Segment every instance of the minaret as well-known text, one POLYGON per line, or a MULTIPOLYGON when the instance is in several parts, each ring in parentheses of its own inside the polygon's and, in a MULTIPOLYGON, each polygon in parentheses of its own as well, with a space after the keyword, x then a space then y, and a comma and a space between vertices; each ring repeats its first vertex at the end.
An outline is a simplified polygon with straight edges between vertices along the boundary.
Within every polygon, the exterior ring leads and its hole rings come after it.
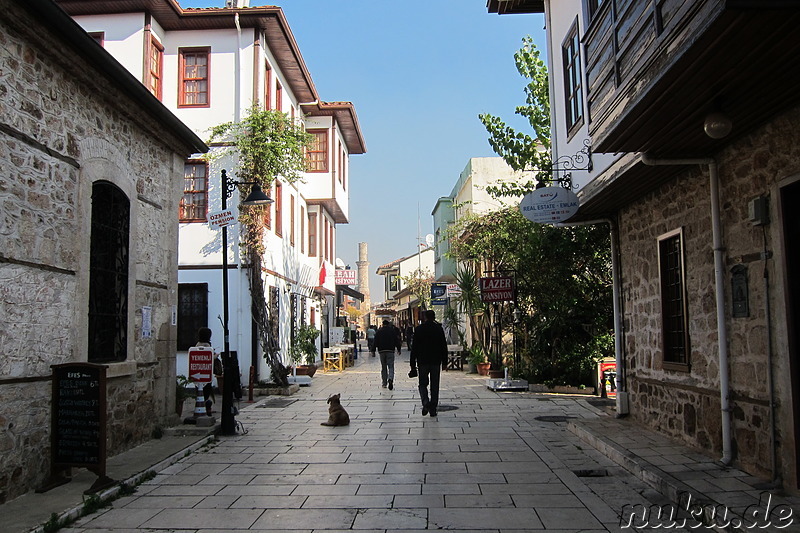
POLYGON ((357 290, 364 295, 364 300, 361 304, 360 309, 363 312, 361 320, 362 331, 366 331, 368 325, 369 316, 371 305, 369 285, 369 266, 367 248, 367 242, 362 242, 358 244, 359 250, 359 259, 356 263, 358 272, 358 279, 357 290))

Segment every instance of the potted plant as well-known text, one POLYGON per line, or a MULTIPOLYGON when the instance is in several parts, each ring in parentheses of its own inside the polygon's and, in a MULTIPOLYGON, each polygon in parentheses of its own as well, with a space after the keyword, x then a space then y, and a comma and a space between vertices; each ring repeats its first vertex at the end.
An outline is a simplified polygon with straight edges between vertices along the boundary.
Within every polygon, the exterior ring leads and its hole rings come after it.
POLYGON ((175 402, 175 410, 177 415, 181 416, 186 399, 196 397, 196 388, 189 378, 183 375, 178 375, 177 378, 175 402))
POLYGON ((313 376, 316 371, 316 365, 317 351, 316 340, 320 332, 313 325, 302 325, 296 332, 289 350, 290 356, 295 366, 296 375, 304 375, 313 376))
POLYGON ((473 343, 471 347, 467 351, 467 361, 470 374, 478 373, 478 365, 484 364, 486 359, 481 346, 477 343, 473 343))

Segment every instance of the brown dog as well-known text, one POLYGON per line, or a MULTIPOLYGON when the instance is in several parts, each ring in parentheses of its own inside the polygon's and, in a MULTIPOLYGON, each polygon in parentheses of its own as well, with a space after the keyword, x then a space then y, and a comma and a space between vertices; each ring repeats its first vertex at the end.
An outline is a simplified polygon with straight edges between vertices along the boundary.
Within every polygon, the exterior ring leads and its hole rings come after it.
POLYGON ((349 416, 345 409, 341 406, 340 399, 340 394, 335 394, 328 398, 327 403, 330 404, 329 411, 329 417, 327 421, 320 424, 324 426, 345 426, 350 424, 349 416))

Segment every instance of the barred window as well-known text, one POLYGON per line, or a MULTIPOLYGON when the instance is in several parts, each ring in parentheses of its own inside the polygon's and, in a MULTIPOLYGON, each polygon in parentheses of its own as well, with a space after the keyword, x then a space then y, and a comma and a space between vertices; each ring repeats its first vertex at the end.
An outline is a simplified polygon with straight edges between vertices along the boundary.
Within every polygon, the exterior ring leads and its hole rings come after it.
POLYGON ((187 350, 197 344, 197 333, 199 328, 208 326, 208 284, 203 283, 199 284, 179 284, 178 289, 177 330, 177 350, 187 350))
POLYGON ((92 185, 92 203, 90 248, 88 338, 88 361, 92 363, 122 361, 127 359, 128 293, 130 209, 130 201, 120 189, 109 182, 99 181, 92 185))
POLYGON ((688 370, 689 360, 689 343, 685 277, 682 229, 660 236, 658 243, 662 318, 662 347, 664 368, 679 370, 688 370))

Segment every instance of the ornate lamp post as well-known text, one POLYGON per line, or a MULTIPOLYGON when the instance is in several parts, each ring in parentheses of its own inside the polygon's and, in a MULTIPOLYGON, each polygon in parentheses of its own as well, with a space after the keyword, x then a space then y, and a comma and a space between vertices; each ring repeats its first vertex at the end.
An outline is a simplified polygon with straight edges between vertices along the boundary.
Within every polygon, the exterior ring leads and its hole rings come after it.
MULTIPOLYGON (((233 391, 239 372, 238 361, 234 360, 230 353, 229 331, 228 289, 227 226, 222 226, 222 274, 223 306, 223 333, 224 345, 222 357, 224 371, 223 378, 221 425, 221 435, 232 435, 236 433, 236 426, 233 411, 233 391)), ((227 199, 231 197, 236 187, 242 185, 252 185, 251 192, 239 205, 265 205, 273 202, 262 190, 259 184, 255 182, 240 182, 228 179, 227 172, 224 168, 221 172, 222 186, 221 202, 223 210, 227 209, 227 199)))

